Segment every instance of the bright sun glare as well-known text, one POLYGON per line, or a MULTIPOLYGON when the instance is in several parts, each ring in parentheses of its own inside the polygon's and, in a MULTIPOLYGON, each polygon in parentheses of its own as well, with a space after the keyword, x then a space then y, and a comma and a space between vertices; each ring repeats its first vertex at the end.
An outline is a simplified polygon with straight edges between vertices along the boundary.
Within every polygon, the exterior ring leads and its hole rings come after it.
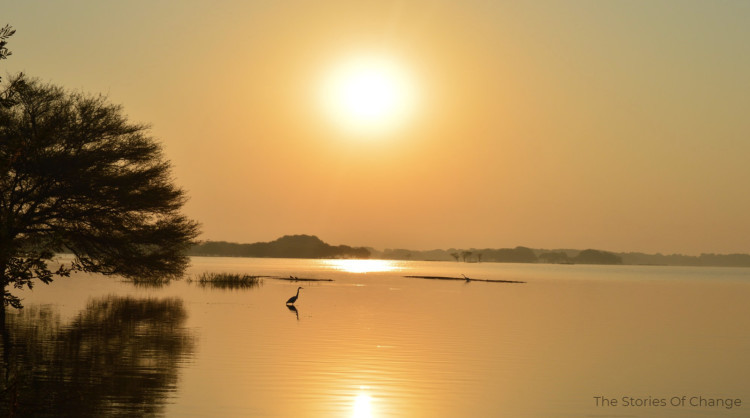
POLYGON ((368 394, 364 393, 360 393, 356 398, 354 402, 352 418, 370 418, 374 415, 372 413, 371 398, 368 394))
POLYGON ((393 129, 405 122, 413 111, 415 98, 415 86, 407 72, 394 61, 383 57, 370 56, 353 58, 341 63, 329 73, 323 83, 321 96, 324 108, 333 121, 346 130, 358 134, 380 134, 393 129))
POLYGON ((353 273, 387 272, 400 269, 396 262, 389 260, 357 259, 341 259, 339 260, 325 260, 325 264, 330 266, 337 270, 353 273))

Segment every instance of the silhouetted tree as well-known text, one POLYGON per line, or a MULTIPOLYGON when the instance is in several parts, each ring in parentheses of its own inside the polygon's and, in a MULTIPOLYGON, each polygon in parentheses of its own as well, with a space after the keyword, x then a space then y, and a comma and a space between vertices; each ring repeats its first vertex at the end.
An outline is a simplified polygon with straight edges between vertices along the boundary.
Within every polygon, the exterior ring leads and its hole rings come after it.
POLYGON ((74 270, 118 275, 142 279, 180 276, 188 262, 186 252, 198 234, 198 224, 179 213, 185 200, 184 192, 172 184, 169 163, 163 159, 160 145, 146 133, 147 127, 129 122, 119 106, 109 104, 104 98, 66 92, 62 88, 32 80, 13 78, 3 96, 12 99, 7 106, 0 106, 0 286, 3 290, 3 304, 21 308, 20 299, 9 293, 8 286, 32 288, 35 279, 48 284, 55 275, 64 276, 74 270), (74 261, 53 271, 47 267, 55 252, 64 249, 73 253, 74 261))
POLYGON ((458 253, 454 252, 453 252, 449 254, 453 257, 454 257, 457 262, 459 261, 459 257, 460 257, 458 253))
MULTIPOLYGON (((11 26, 6 24, 3 28, 0 28, 0 59, 7 59, 8 56, 12 55, 12 52, 7 49, 5 45, 7 45, 7 39, 13 35, 15 31, 11 26)), ((1 76, 0 80, 2 80, 1 76)))
MULTIPOLYGON (((8 44, 7 43, 7 39, 12 36, 16 32, 10 25, 6 25, 2 28, 0 28, 0 60, 5 59, 13 53, 4 46, 8 44)), ((8 106, 12 104, 12 96, 9 92, 14 83, 12 83, 9 87, 0 92, 0 107, 8 106)), ((17 83, 22 82, 22 80, 19 76, 15 82, 17 83)), ((0 77, 0 81, 2 81, 2 77, 0 77)))

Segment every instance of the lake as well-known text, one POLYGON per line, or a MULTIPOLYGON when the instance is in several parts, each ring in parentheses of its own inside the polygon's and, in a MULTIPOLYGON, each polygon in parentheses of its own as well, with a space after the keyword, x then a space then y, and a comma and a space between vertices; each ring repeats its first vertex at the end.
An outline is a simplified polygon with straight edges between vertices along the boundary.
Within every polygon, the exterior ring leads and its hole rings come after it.
POLYGON ((210 288, 185 279, 157 288, 141 287, 113 278, 82 274, 14 293, 24 298, 23 311, 9 310, 3 341, 1 412, 18 411, 23 416, 324 417, 717 417, 750 416, 750 269, 641 266, 605 266, 355 260, 315 260, 194 257, 187 279, 207 271, 269 276, 329 279, 333 281, 295 282, 266 278, 256 287, 241 289, 210 288), (462 277, 478 279, 525 281, 521 284, 405 278, 409 275, 462 277), (303 286, 295 311, 284 305, 299 287, 303 286))

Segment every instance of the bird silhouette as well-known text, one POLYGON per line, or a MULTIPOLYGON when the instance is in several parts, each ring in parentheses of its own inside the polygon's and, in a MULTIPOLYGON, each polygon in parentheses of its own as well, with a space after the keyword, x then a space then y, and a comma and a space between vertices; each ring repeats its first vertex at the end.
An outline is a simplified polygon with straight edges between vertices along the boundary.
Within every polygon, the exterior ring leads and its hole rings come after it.
POLYGON ((304 288, 300 287, 298 287, 297 292, 295 296, 293 296, 287 300, 286 305, 294 305, 294 304, 297 300, 299 296, 299 291, 304 288))

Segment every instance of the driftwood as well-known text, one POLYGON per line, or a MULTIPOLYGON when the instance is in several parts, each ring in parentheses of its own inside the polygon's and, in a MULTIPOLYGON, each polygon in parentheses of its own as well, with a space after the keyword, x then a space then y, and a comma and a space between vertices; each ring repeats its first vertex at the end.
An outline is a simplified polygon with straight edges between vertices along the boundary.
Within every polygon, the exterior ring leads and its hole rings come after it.
POLYGON ((505 280, 481 279, 477 279, 466 277, 467 276, 461 277, 433 276, 418 276, 410 275, 403 277, 410 278, 415 278, 437 280, 453 280, 469 282, 479 282, 502 283, 527 283, 523 281, 505 280))
POLYGON ((301 278, 294 276, 291 276, 287 277, 269 277, 272 279, 291 281, 297 282, 300 281, 308 282, 312 282, 335 281, 332 279, 328 279, 306 278, 301 278))

